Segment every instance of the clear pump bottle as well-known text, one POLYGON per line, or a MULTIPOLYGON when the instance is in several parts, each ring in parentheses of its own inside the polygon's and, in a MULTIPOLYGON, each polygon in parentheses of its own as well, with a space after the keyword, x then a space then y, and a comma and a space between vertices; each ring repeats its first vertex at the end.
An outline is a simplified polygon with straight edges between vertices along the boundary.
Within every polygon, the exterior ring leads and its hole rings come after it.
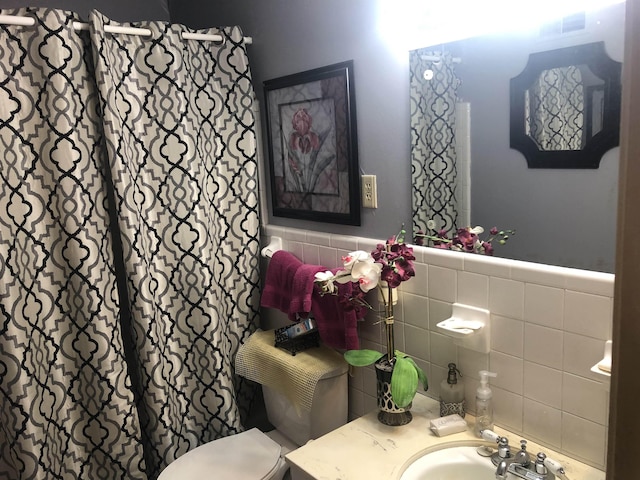
POLYGON ((474 430, 476 436, 481 438, 481 430, 493 430, 494 426, 493 413, 492 392, 488 385, 488 381, 489 377, 496 377, 498 374, 484 370, 483 370, 479 372, 480 378, 480 385, 477 389, 476 394, 476 422, 474 430))

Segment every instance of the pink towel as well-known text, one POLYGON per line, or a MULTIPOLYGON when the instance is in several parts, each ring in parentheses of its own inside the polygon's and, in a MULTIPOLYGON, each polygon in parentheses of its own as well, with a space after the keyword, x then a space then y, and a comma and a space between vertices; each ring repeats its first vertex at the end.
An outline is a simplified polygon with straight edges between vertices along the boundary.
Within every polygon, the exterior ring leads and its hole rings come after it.
POLYGON ((274 253, 269 262, 265 279, 265 283, 261 297, 261 306, 272 308, 276 308, 285 313, 289 314, 294 291, 293 284, 296 271, 303 265, 301 261, 292 254, 284 250, 279 250, 274 253))

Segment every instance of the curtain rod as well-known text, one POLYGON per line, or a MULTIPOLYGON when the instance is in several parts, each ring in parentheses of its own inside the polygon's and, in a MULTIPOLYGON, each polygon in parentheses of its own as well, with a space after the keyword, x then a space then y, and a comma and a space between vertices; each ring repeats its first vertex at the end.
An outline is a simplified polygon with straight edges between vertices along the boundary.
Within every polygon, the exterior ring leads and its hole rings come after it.
MULTIPOLYGON (((119 26, 105 25, 105 32, 119 34, 145 36, 151 36, 152 33, 150 29, 130 27, 123 27, 119 26)), ((31 17, 27 17, 7 15, 0 15, 0 24, 24 26, 31 26, 35 25, 35 19, 31 17)), ((185 40, 189 40, 210 41, 219 42, 223 40, 223 35, 206 34, 187 32, 183 32, 181 37, 185 40)), ((89 30, 90 26, 86 23, 77 22, 73 22, 73 27, 75 31, 89 30)), ((244 44, 252 44, 252 37, 244 37, 244 44)))

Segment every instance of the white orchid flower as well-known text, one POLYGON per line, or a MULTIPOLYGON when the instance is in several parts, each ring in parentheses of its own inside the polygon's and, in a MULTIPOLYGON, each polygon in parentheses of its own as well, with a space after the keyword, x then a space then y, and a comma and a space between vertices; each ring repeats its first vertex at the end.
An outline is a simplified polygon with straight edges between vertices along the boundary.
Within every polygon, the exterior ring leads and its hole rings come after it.
POLYGON ((478 235, 483 233, 484 232, 484 228, 481 226, 475 226, 477 227, 470 228, 469 231, 470 233, 478 235))
POLYGON ((326 270, 328 271, 321 272, 317 272, 315 275, 315 279, 318 281, 326 281, 333 280, 334 275, 332 271, 326 270))
POLYGON ((343 256, 342 259, 345 269, 350 273, 353 266, 355 262, 366 261, 370 259, 373 261, 370 253, 360 250, 351 252, 347 256, 343 256))
POLYGON ((382 265, 372 260, 372 258, 369 260, 356 262, 352 268, 351 275, 359 284, 360 289, 365 293, 376 287, 379 281, 382 265))
POLYGON ((332 272, 328 270, 324 272, 319 272, 315 274, 315 280, 322 283, 322 289, 327 293, 333 294, 336 290, 336 288, 334 284, 335 276, 332 272))

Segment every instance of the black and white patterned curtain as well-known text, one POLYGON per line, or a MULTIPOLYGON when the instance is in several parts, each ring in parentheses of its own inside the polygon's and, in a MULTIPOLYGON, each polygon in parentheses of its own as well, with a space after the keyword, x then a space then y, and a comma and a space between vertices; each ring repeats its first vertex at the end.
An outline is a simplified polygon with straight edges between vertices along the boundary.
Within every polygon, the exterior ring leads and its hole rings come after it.
POLYGON ((584 89, 581 70, 579 66, 568 66, 555 68, 543 71, 531 87, 526 91, 525 112, 525 126, 527 135, 533 139, 541 151, 580 150, 584 143, 584 89))
POLYGON ((36 26, 0 26, 0 331, 0 479, 101 478, 152 479, 174 458, 203 443, 241 430, 253 391, 233 374, 232 361, 238 346, 257 326, 259 285, 256 163, 250 74, 239 28, 209 31, 225 37, 220 45, 181 40, 184 27, 157 22, 143 23, 154 34, 149 38, 105 34, 103 26, 110 21, 96 12, 92 16, 92 33, 74 31, 75 14, 49 9, 19 9, 0 13, 36 17, 36 26))
POLYGON ((427 232, 427 221, 433 220, 438 230, 443 229, 449 231, 456 228, 458 219, 458 202, 456 195, 457 174, 455 140, 455 114, 458 88, 460 81, 455 72, 453 60, 449 52, 435 52, 428 49, 419 49, 410 52, 410 111, 412 166, 412 192, 413 226, 414 232, 420 231, 427 232))
POLYGON ((257 258, 259 247, 253 106, 253 95, 241 29, 210 30, 225 37, 221 45, 181 40, 181 26, 152 22, 135 25, 152 31, 152 39, 104 33, 104 25, 112 23, 96 12, 92 14, 97 81, 101 95, 106 138, 124 254, 138 372, 141 384, 142 426, 152 448, 147 462, 161 466, 200 444, 242 430, 235 389, 246 384, 234 378, 232 361, 240 343, 252 333, 257 320, 259 285, 257 258))

